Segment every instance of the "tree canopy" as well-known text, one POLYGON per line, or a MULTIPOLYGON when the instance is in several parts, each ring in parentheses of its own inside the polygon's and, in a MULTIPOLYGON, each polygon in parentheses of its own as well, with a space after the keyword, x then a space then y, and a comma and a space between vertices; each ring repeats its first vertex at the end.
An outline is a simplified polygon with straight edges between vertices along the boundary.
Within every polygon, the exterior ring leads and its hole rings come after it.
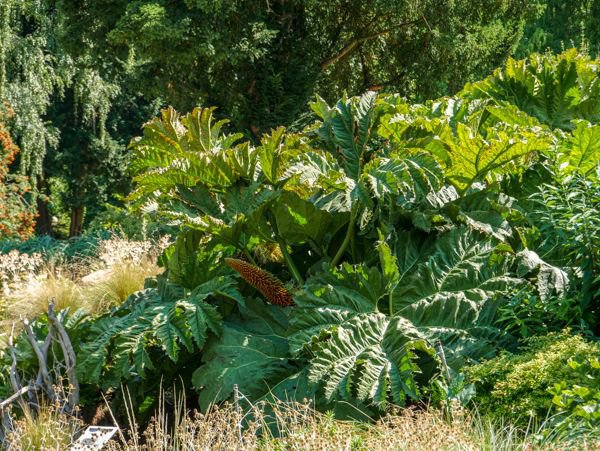
MULTIPOLYGON (((315 93, 333 99, 340 91, 356 94, 369 90, 390 89, 408 96, 428 98, 459 90, 465 83, 481 77, 510 55, 521 38, 523 23, 535 15, 537 2, 521 0, 500 0, 492 10, 486 1, 456 1, 452 2, 392 0, 369 2, 355 1, 267 1, 245 0, 232 3, 196 0, 169 2, 153 0, 131 1, 86 1, 63 0, 60 4, 66 18, 64 35, 67 40, 82 39, 97 43, 94 47, 97 55, 119 64, 121 69, 135 74, 138 89, 148 98, 159 97, 176 108, 188 110, 200 104, 216 105, 239 126, 257 136, 272 127, 293 122, 315 93)), ((70 48, 78 47, 78 42, 70 42, 70 48)))
POLYGON ((538 19, 528 23, 525 28, 525 33, 517 52, 517 56, 524 57, 533 52, 542 52, 548 49, 558 52, 570 47, 576 46, 586 50, 593 56, 600 54, 600 0, 579 0, 575 1, 553 0, 543 0, 541 4, 543 12, 538 19))

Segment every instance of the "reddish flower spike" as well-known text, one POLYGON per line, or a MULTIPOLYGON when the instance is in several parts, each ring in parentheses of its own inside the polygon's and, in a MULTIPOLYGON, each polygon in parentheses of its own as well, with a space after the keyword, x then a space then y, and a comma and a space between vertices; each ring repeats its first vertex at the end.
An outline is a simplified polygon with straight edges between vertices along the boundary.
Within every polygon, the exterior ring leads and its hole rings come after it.
POLYGON ((293 297, 280 280, 272 274, 258 267, 240 259, 230 258, 225 258, 225 263, 234 270, 239 273, 246 282, 256 289, 271 303, 282 307, 294 305, 293 297))

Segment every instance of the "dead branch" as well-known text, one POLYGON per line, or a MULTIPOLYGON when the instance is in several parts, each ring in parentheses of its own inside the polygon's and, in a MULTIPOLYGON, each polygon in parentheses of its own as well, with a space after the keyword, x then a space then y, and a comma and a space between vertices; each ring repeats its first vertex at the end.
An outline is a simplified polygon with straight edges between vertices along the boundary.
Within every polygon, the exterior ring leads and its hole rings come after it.
POLYGON ((348 43, 336 54, 322 61, 320 65, 322 71, 323 70, 330 66, 339 62, 346 58, 362 44, 365 42, 372 40, 378 37, 386 35, 399 28, 414 24, 421 21, 421 19, 417 19, 415 20, 401 23, 387 29, 364 36, 355 38, 348 43))
POLYGON ((4 400, 0 401, 0 411, 4 410, 12 403, 18 400, 20 400, 23 395, 28 392, 37 388, 35 385, 31 384, 23 387, 12 395, 4 400))
POLYGON ((53 382, 48 371, 47 364, 48 356, 38 344, 28 320, 25 319, 21 322, 23 323, 27 338, 37 358, 39 367, 38 372, 38 379, 41 379, 43 386, 51 402, 56 401, 56 395, 53 382))
MULTIPOLYGON (((52 326, 49 322, 48 324, 48 333, 41 348, 42 354, 44 357, 47 363, 49 350, 52 343, 54 334, 52 326)), ((41 386, 43 381, 41 367, 38 371, 38 375, 36 381, 36 385, 41 386)))
POLYGON ((66 372, 70 387, 69 390, 69 403, 72 410, 79 405, 79 385, 76 373, 76 356, 68 335, 62 324, 58 320, 54 311, 54 300, 50 300, 48 308, 48 315, 49 323, 56 329, 59 343, 63 352, 66 368, 66 372))
POLYGON ((21 387, 17 370, 17 359, 15 350, 14 345, 14 334, 15 324, 13 321, 11 329, 11 332, 8 339, 9 350, 11 355, 12 362, 10 370, 9 375, 11 386, 14 392, 20 391, 21 387))

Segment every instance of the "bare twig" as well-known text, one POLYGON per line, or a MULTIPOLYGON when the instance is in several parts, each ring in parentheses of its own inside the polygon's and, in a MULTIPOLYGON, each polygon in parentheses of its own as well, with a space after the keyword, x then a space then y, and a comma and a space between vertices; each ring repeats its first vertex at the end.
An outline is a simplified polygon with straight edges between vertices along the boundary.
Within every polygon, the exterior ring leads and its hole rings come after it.
MULTIPOLYGON (((48 360, 48 355, 49 349, 53 339, 53 333, 52 326, 48 323, 48 333, 41 348, 41 352, 45 362, 49 361, 48 360)), ((43 376, 42 371, 40 367, 36 381, 36 384, 41 386, 43 381, 43 376)))
POLYGON ((54 300, 50 300, 48 308, 48 319, 50 324, 56 329, 59 343, 63 352, 63 356, 65 361, 67 377, 70 385, 69 394, 69 403, 72 410, 79 404, 79 385, 76 373, 76 356, 68 335, 62 324, 58 320, 54 311, 54 300))
POLYGON ((56 399, 56 395, 53 386, 54 385, 48 371, 47 364, 48 356, 43 351, 37 342, 28 320, 22 320, 28 341, 33 349, 37 359, 39 367, 38 374, 38 379, 40 379, 47 394, 53 403, 56 399))
POLYGON ((234 384, 234 406, 235 410, 238 415, 236 419, 237 423, 238 435, 238 440, 242 443, 243 438, 241 420, 239 416, 241 415, 241 409, 239 403, 239 397, 240 399, 238 384, 234 384))
MULTIPOLYGON (((104 394, 105 393, 101 393, 101 395, 104 401, 114 425, 117 427, 118 433, 123 445, 127 446, 127 440, 126 440, 121 428, 118 423, 113 413, 109 403, 104 394)), ((137 449, 137 431, 135 431, 134 439, 135 449, 137 449)))
POLYGON ((30 384, 21 388, 21 389, 17 391, 12 395, 5 399, 0 402, 0 411, 4 410, 7 407, 12 403, 18 400, 20 400, 23 395, 31 390, 35 390, 37 388, 34 384, 30 384))
POLYGON ((9 350, 11 355, 12 361, 9 376, 12 388, 14 392, 20 391, 21 387, 17 370, 17 359, 15 350, 14 345, 14 334, 15 324, 13 321, 11 329, 11 332, 8 339, 9 350))

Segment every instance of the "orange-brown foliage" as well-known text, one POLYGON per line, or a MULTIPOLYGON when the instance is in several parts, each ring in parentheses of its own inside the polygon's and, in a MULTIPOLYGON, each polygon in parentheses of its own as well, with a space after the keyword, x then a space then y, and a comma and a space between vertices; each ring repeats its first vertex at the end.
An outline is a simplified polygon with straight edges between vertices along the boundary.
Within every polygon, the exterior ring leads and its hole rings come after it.
POLYGON ((9 184, 7 180, 10 167, 20 149, 15 145, 5 124, 15 114, 8 105, 0 105, 0 238, 14 238, 25 239, 33 234, 36 214, 23 200, 23 196, 30 191, 31 187, 27 178, 22 176, 11 177, 9 184))

